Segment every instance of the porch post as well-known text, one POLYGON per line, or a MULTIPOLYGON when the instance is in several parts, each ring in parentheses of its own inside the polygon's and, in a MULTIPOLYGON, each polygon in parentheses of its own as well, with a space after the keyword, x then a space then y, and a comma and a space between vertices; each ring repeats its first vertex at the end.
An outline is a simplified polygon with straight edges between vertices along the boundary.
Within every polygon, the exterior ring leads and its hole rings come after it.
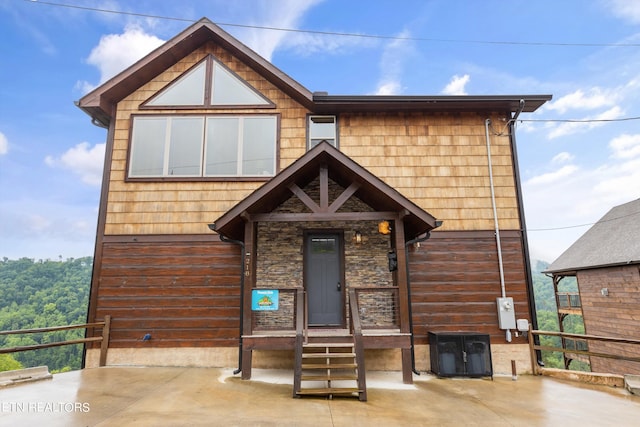
MULTIPOLYGON (((407 275, 407 262, 405 246, 405 240, 403 216, 401 212, 395 220, 394 232, 395 240, 394 244, 397 257, 397 265, 396 278, 398 287, 400 328, 400 333, 410 333, 409 307, 407 275)), ((403 381, 406 384, 413 384, 411 353, 411 348, 401 348, 402 359, 403 381)))
MULTIPOLYGON (((252 318, 251 303, 252 289, 256 286, 255 273, 255 269, 256 235, 255 237, 256 224, 253 220, 249 219, 245 222, 245 255, 243 271, 245 282, 243 300, 243 336, 247 336, 252 335, 252 318)), ((251 378, 252 364, 252 349, 247 347, 243 341, 242 354, 242 379, 247 380, 251 378)))

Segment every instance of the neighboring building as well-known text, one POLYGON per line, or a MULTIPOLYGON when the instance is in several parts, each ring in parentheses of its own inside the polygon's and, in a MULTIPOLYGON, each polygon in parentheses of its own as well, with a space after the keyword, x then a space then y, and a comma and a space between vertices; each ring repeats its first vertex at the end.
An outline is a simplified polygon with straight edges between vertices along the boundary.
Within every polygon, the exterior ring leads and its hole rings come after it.
MULTIPOLYGON (((608 337, 640 340, 640 199, 614 207, 548 267, 546 272, 552 274, 561 326, 564 315, 569 314, 583 315, 585 334, 608 337), (558 292, 558 284, 564 277, 576 277, 579 294, 558 292)), ((590 362, 592 372, 624 374, 640 374, 640 363, 592 356, 590 362)), ((637 358, 639 349, 637 345, 589 341, 589 351, 599 353, 618 355, 637 358)))
MULTIPOLYGON (((429 370, 428 332, 466 331, 490 336, 494 372, 511 373, 511 360, 517 360, 521 373, 532 369, 526 338, 513 332, 511 342, 499 325, 496 297, 512 297, 516 317, 535 322, 513 122, 520 113, 533 112, 552 97, 545 95, 485 96, 337 96, 309 91, 208 20, 202 19, 126 70, 82 98, 78 104, 96 124, 109 129, 88 317, 89 323, 111 314, 113 321, 107 364, 234 366, 239 355, 244 379, 251 376, 251 367, 291 367, 301 290, 307 292, 307 329, 313 335, 342 333, 353 326, 349 295, 357 295, 368 369, 402 369, 405 382, 411 382, 412 362, 418 370, 429 370), (278 301, 278 310, 256 310, 255 290, 266 290, 267 302, 278 301)), ((96 366, 97 348, 87 350, 86 366, 96 366)))

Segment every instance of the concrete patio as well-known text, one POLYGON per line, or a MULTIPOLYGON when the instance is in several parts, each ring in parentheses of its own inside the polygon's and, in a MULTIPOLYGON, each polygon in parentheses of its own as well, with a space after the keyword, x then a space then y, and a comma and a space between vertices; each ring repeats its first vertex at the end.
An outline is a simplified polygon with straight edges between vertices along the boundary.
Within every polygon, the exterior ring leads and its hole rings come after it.
POLYGON ((0 426, 300 426, 408 426, 425 425, 448 426, 633 426, 640 420, 640 398, 624 389, 570 382, 546 377, 520 376, 514 381, 510 376, 491 379, 440 379, 426 374, 416 377, 413 385, 402 384, 400 372, 368 372, 368 402, 361 402, 354 398, 312 398, 292 399, 291 371, 254 370, 252 381, 243 381, 233 376, 231 370, 204 368, 106 367, 56 374, 52 379, 0 388, 0 426))

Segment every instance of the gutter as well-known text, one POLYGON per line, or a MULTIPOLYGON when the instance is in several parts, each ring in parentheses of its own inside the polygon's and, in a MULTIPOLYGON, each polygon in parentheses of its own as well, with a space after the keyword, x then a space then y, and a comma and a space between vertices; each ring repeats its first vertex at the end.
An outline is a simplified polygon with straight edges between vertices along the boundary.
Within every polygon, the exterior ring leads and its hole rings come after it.
MULTIPOLYGON (((421 375, 415 367, 415 349, 414 344, 413 321, 412 311, 411 294, 411 288, 409 254, 408 246, 428 240, 431 236, 431 230, 422 237, 418 237, 412 240, 405 242, 406 270, 407 289, 408 307, 409 322, 410 342, 411 358, 412 372, 417 375, 421 375)), ((436 227, 439 227, 443 223, 440 221, 436 221, 436 227)))
POLYGON ((232 372, 235 376, 242 371, 242 359, 243 337, 243 326, 244 308, 244 291, 245 283, 244 266, 246 255, 245 243, 239 240, 235 240, 227 237, 217 231, 215 223, 208 224, 209 229, 218 233, 220 240, 226 243, 230 243, 239 245, 241 249, 240 278, 240 308, 239 331, 238 368, 232 372))

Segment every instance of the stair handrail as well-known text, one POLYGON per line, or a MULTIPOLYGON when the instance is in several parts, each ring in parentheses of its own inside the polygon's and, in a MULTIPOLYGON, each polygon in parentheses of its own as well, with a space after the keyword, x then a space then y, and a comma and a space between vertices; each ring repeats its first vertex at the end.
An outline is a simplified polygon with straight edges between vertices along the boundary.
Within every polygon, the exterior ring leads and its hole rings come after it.
POLYGON ((300 288, 296 291, 296 326, 295 349, 294 374, 294 378, 293 397, 296 397, 301 388, 302 366, 302 357, 303 349, 306 320, 305 295, 304 289, 300 288))
POLYGON ((359 400, 363 401, 367 400, 366 382, 364 349, 359 307, 356 290, 352 288, 349 291, 349 303, 351 319, 350 325, 350 329, 353 336, 354 344, 354 349, 356 356, 358 382, 359 396, 359 400))

